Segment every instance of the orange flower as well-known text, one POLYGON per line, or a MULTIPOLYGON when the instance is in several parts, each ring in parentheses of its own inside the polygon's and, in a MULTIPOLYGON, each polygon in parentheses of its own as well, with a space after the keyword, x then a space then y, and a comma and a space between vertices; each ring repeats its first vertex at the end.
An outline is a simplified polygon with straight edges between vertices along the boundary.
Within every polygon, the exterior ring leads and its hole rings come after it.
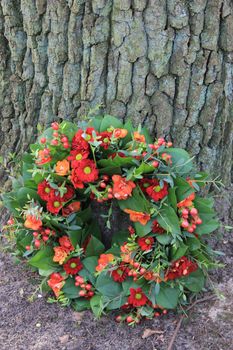
POLYGON ((68 255, 66 250, 64 250, 64 248, 60 246, 58 246, 53 248, 55 253, 54 258, 53 256, 53 261, 56 262, 57 262, 61 265, 63 264, 67 256, 68 255))
POLYGON ((133 137, 135 141, 145 143, 145 136, 141 134, 138 132, 134 132, 133 135, 133 137))
POLYGON ((124 209, 124 212, 128 213, 130 216, 130 220, 134 222, 139 222, 143 225, 146 225, 147 223, 150 219, 150 215, 146 213, 134 211, 130 209, 124 209))
POLYGON ((63 236, 59 238, 59 243, 62 248, 62 249, 68 253, 74 250, 74 248, 71 242, 69 237, 67 236, 63 236))
POLYGON ((127 199, 128 196, 131 196, 132 191, 136 186, 133 181, 128 181, 124 178, 119 175, 114 175, 112 176, 113 184, 113 196, 118 200, 123 200, 127 199))
POLYGON ((129 132, 125 129, 116 128, 115 130, 114 128, 113 135, 115 138, 124 138, 128 133, 129 132))
POLYGON ((114 255, 112 254, 101 254, 99 259, 98 260, 98 265, 96 267, 96 271, 100 272, 101 271, 111 262, 114 260, 114 255))
POLYGON ((71 203, 65 207, 62 208, 62 216, 67 217, 65 216, 69 216, 71 213, 78 212, 80 210, 81 204, 79 201, 76 201, 71 203))
POLYGON ((34 162, 38 165, 42 165, 47 163, 51 161, 52 159, 52 157, 50 155, 50 150, 46 148, 42 150, 39 150, 37 160, 34 162))
POLYGON ((127 247, 127 243, 123 245, 120 248, 122 253, 121 256, 123 262, 129 263, 131 260, 131 252, 128 246, 127 247))
POLYGON ((61 289, 63 286, 65 282, 64 281, 64 277, 62 276, 58 273, 52 273, 47 283, 48 283, 49 286, 53 291, 56 297, 58 297, 61 289))
POLYGON ((178 209, 179 208, 184 207, 189 207, 193 205, 193 201, 195 198, 195 194, 194 192, 192 193, 186 198, 177 204, 178 209))
POLYGON ((64 159, 65 160, 59 161, 57 162, 56 165, 55 169, 56 173, 60 176, 64 176, 68 174, 70 169, 70 164, 68 160, 64 159))
POLYGON ((35 216, 31 215, 27 215, 26 217, 26 221, 24 222, 24 226, 29 229, 35 230, 35 231, 40 229, 42 226, 42 222, 40 218, 36 218, 35 216))

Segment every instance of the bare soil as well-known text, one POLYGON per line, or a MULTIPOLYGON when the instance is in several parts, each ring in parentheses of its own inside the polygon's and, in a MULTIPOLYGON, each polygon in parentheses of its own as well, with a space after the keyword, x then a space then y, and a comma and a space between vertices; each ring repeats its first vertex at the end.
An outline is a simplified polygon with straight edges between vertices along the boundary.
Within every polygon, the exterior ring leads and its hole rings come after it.
MULTIPOLYGON (((181 315, 177 313, 170 312, 165 316, 149 321, 144 321, 136 327, 132 328, 116 323, 113 314, 96 321, 90 312, 78 313, 69 308, 62 308, 56 304, 48 304, 46 299, 35 293, 36 298, 32 303, 28 300, 35 291, 38 280, 38 276, 22 264, 15 265, 13 257, 4 252, 0 252, 0 350, 124 350, 163 350, 167 349, 181 315), (141 337, 146 329, 161 331, 146 338, 141 337)), ((211 271, 211 277, 215 290, 223 297, 200 303, 192 308, 182 324, 175 341, 173 350, 233 350, 233 277, 232 273, 233 261, 233 239, 231 231, 220 230, 223 235, 222 241, 214 239, 211 243, 214 248, 222 251, 226 254, 219 259, 225 263, 225 267, 217 271, 211 271)), ((216 198, 216 206, 220 215, 221 221, 225 226, 231 224, 228 218, 230 198, 230 190, 226 193, 216 198)), ((212 295, 209 286, 205 295, 212 295)))

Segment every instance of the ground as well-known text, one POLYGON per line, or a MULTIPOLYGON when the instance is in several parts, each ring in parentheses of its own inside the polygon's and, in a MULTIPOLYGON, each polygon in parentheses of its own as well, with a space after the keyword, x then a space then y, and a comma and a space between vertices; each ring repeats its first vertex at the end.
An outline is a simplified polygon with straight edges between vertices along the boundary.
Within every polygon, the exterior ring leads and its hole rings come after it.
MULTIPOLYGON (((73 311, 69 308, 62 308, 55 304, 50 304, 36 292, 34 302, 29 301, 30 296, 36 291, 37 275, 21 264, 15 264, 14 258, 2 250, 0 254, 0 315, 0 350, 7 350, 112 350, 167 350, 181 315, 173 312, 152 321, 144 321, 136 327, 132 328, 117 324, 114 320, 114 315, 106 316, 96 321, 90 312, 78 313, 73 311), (144 330, 158 332, 147 337, 144 330)), ((184 320, 175 340, 173 350, 229 350, 233 349, 232 341, 233 337, 233 280, 232 273, 233 260, 232 256, 233 246, 233 238, 230 232, 222 229, 218 230, 224 234, 221 240, 215 238, 211 243, 214 248, 224 252, 226 256, 220 257, 221 261, 225 263, 225 267, 217 271, 212 271, 210 276, 215 290, 215 299, 196 304, 190 311, 188 317, 184 320)), ((230 191, 224 194, 216 196, 216 205, 223 225, 229 225, 228 219, 230 191)), ((209 288, 200 298, 214 294, 209 288)))

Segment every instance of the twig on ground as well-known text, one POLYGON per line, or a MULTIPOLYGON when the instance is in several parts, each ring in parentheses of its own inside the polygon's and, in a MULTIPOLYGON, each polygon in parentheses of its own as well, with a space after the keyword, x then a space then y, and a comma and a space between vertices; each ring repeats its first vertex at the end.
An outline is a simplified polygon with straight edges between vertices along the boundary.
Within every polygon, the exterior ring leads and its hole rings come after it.
MULTIPOLYGON (((183 314, 180 318, 178 323, 176 327, 172 337, 171 339, 167 350, 172 350, 173 348, 174 343, 178 334, 180 328, 183 320, 183 319, 188 316, 185 314, 183 314)), ((218 298, 214 295, 210 295, 212 296, 208 296, 201 299, 197 299, 193 304, 188 307, 185 311, 188 311, 193 308, 196 304, 210 300, 216 299, 218 298)))

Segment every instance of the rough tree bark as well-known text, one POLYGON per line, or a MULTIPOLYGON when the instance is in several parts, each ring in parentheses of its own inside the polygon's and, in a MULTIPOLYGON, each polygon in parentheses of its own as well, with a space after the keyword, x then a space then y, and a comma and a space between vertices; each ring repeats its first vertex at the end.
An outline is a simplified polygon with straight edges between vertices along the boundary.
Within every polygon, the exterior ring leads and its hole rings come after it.
POLYGON ((135 124, 142 122, 155 134, 169 136, 175 144, 187 148, 196 158, 202 169, 207 169, 216 175, 220 175, 226 184, 230 183, 232 162, 233 86, 233 5, 232 0, 54 0, 0 0, 0 114, 1 120, 0 141, 1 153, 6 157, 9 151, 18 152, 27 146, 36 133, 36 125, 40 123, 48 125, 51 121, 59 118, 77 120, 95 106, 102 104, 104 111, 124 119, 131 118, 135 124))

